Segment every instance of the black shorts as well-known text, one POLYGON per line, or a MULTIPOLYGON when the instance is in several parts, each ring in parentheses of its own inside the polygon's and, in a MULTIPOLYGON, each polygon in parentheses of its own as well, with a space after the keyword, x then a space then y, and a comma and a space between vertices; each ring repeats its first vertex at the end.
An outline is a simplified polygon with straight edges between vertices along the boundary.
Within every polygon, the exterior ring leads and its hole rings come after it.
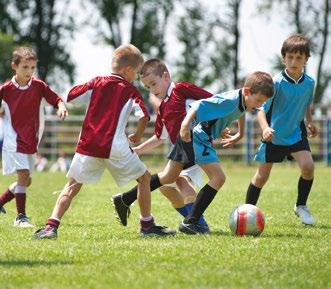
POLYGON ((184 164, 184 169, 186 169, 194 165, 195 165, 195 160, 193 146, 193 142, 184 142, 181 138, 179 134, 176 141, 176 142, 173 148, 169 154, 168 159, 179 162, 183 164, 184 164))
POLYGON ((286 158, 291 161, 293 158, 290 154, 300 151, 311 151, 310 148, 309 143, 306 137, 305 136, 302 140, 292 145, 287 146, 279 145, 275 145, 270 142, 265 143, 266 145, 265 155, 265 159, 267 163, 276 163, 281 162, 286 158))

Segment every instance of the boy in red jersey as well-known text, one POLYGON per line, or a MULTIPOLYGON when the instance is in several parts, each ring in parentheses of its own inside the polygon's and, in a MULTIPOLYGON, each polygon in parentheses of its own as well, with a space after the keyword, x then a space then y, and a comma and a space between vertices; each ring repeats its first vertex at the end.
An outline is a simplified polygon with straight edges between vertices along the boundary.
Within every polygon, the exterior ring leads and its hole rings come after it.
POLYGON ((78 194, 83 184, 98 181, 106 168, 119 186, 123 185, 132 180, 136 179, 138 183, 138 199, 141 215, 140 220, 141 226, 140 235, 145 236, 161 236, 174 235, 175 231, 170 230, 165 227, 156 225, 151 214, 150 174, 135 152, 130 147, 129 140, 134 143, 139 142, 148 121, 149 116, 139 92, 132 84, 141 68, 143 63, 143 58, 139 49, 132 45, 122 45, 113 52, 112 65, 113 72, 110 76, 102 77, 97 77, 84 84, 73 87, 69 93, 67 102, 79 98, 89 99, 89 103, 83 124, 75 155, 72 161, 68 174, 69 181, 64 188, 57 201, 52 214, 48 220, 46 226, 35 233, 36 239, 52 239, 57 237, 57 231, 61 219, 68 208, 74 196, 78 194), (136 132, 126 137, 125 128, 130 114, 133 109, 139 119, 136 132))
POLYGON ((16 73, 10 81, 8 81, 0 87, 0 92, 1 108, 4 113, 3 121, 4 129, 3 157, 2 161, 3 165, 3 174, 6 175, 17 173, 17 181, 10 185, 8 189, 0 196, 0 212, 5 213, 4 204, 15 198, 17 210, 17 217, 14 222, 14 226, 21 227, 31 227, 33 226, 26 214, 26 191, 31 182, 30 172, 34 166, 34 159, 38 144, 41 137, 43 124, 43 109, 42 100, 45 99, 50 104, 58 108, 58 116, 64 120, 68 113, 66 108, 60 97, 54 92, 49 87, 46 83, 32 76, 36 68, 38 59, 34 50, 28 47, 19 47, 13 51, 12 66, 16 73))
MULTIPOLYGON (((146 88, 154 95, 162 101, 159 107, 153 136, 137 147, 133 148, 137 154, 140 154, 162 144, 168 138, 173 146, 176 143, 181 123, 185 116, 188 108, 193 101, 210 97, 212 94, 188 82, 183 82, 173 83, 166 65, 159 59, 150 59, 144 63, 141 73, 141 79, 146 88)), ((174 207, 182 216, 186 217, 191 210, 193 203, 196 198, 196 193, 193 185, 201 185, 201 171, 199 167, 193 163, 184 165, 184 169, 173 184, 167 184, 160 187, 160 191, 167 197, 174 207)), ((137 199, 137 190, 134 188, 126 193, 117 195, 113 197, 113 202, 119 219, 125 227, 127 224, 127 218, 130 211, 129 206, 137 199)), ((171 160, 178 161, 182 161, 182 157, 178 157, 183 153, 176 150, 172 155, 171 160)), ((208 226, 202 215, 199 222, 202 226, 208 226)), ((157 177, 153 174, 152 184, 157 177)), ((169 163, 165 169, 165 171, 169 170, 169 163)))

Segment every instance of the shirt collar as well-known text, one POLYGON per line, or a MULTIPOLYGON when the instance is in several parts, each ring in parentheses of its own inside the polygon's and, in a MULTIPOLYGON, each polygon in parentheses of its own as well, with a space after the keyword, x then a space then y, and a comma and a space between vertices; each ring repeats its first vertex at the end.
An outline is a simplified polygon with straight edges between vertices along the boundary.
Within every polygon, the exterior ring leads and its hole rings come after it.
POLYGON ((282 73, 283 75, 289 82, 297 84, 302 82, 304 79, 304 74, 303 72, 301 76, 296 82, 296 80, 289 76, 289 75, 286 70, 285 68, 284 71, 282 73))
POLYGON ((169 86, 167 91, 167 95, 165 99, 163 100, 166 102, 168 101, 173 89, 174 89, 175 85, 174 81, 173 83, 172 81, 169 86))
POLYGON ((21 90, 25 90, 29 88, 30 87, 32 82, 32 77, 27 84, 23 86, 20 86, 17 82, 15 78, 15 76, 13 76, 11 80, 12 82, 15 86, 17 88, 21 90))
POLYGON ((121 75, 115 73, 111 73, 111 77, 112 76, 125 80, 124 79, 121 75))

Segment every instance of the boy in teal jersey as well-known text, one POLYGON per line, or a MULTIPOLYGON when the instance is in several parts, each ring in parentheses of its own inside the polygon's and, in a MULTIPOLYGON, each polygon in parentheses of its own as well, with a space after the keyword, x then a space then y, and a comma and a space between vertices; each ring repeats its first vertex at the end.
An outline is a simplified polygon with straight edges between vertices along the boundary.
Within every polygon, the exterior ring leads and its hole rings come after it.
POLYGON ((314 225, 315 221, 311 213, 306 204, 312 186, 314 175, 314 165, 307 137, 307 133, 304 119, 306 116, 307 126, 309 132, 309 136, 315 137, 318 132, 312 118, 312 106, 314 86, 314 80, 303 72, 304 67, 310 56, 310 50, 309 41, 304 35, 293 35, 284 41, 281 52, 285 69, 274 77, 275 91, 274 97, 265 103, 262 110, 258 112, 258 120, 263 132, 262 135, 262 140, 254 159, 261 163, 248 188, 246 196, 246 203, 256 205, 262 188, 267 181, 274 163, 282 162, 287 157, 291 159, 293 158, 297 161, 301 171, 301 175, 298 182, 298 192, 297 201, 294 207, 295 214, 300 217, 302 223, 308 225, 314 225))
MULTIPOLYGON (((261 107, 264 102, 274 94, 274 86, 272 78, 269 74, 262 72, 255 72, 248 76, 242 89, 235 90, 215 95, 211 98, 200 100, 191 104, 191 108, 182 122, 180 133, 183 142, 189 143, 191 139, 190 125, 193 120, 197 123, 193 130, 192 135, 195 161, 204 171, 207 175, 209 179, 208 183, 199 191, 198 195, 191 211, 178 227, 180 231, 187 234, 204 234, 209 232, 199 225, 198 220, 210 204, 225 181, 225 175, 220 165, 216 150, 212 147, 212 141, 220 136, 223 130, 234 121, 243 117, 246 111, 261 107)), ((237 138, 232 144, 238 141, 241 138, 237 138)))

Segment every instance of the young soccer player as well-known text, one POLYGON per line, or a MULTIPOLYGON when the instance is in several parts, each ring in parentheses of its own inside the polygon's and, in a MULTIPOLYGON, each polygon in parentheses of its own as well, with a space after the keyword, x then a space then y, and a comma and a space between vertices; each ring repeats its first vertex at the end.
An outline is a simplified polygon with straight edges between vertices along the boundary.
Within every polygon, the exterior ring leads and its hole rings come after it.
MULTIPOLYGON (((159 59, 150 59, 144 63, 141 72, 141 79, 145 87, 154 95, 162 101, 159 107, 155 124, 154 135, 143 143, 133 148, 136 153, 140 154, 152 149, 162 144, 167 138, 174 145, 178 136, 181 123, 186 114, 189 104, 194 101, 212 96, 212 94, 188 82, 183 82, 173 83, 169 72, 165 64, 159 59)), ((160 191, 167 197, 177 211, 184 217, 188 214, 196 197, 196 193, 194 189, 194 184, 199 185, 201 182, 201 169, 196 165, 189 164, 180 174, 173 184, 167 185, 160 187, 160 191)), ((135 187, 127 194, 122 195, 120 194, 113 197, 113 202, 120 221, 125 227, 127 224, 127 217, 130 211, 129 206, 137 199, 137 191, 135 187)), ((201 225, 207 226, 207 224, 202 216, 199 221, 201 225)))
POLYGON ((314 225, 315 221, 311 213, 306 204, 312 186, 314 175, 314 165, 307 137, 307 133, 304 121, 306 115, 307 125, 311 137, 315 137, 318 132, 312 118, 312 105, 314 86, 314 80, 302 71, 310 55, 309 39, 302 35, 293 35, 284 41, 281 52, 285 69, 274 77, 275 89, 275 96, 264 104, 262 110, 258 112, 258 120, 263 132, 263 138, 256 154, 255 158, 260 164, 255 175, 251 181, 246 194, 246 203, 256 205, 262 188, 267 181, 269 177, 273 164, 281 162, 287 157, 294 158, 298 163, 301 173, 298 183, 298 194, 296 203, 294 207, 295 214, 300 217, 302 223, 308 225, 314 225))
POLYGON ((102 77, 96 77, 87 83, 73 87, 68 95, 68 102, 79 97, 89 98, 89 103, 75 154, 67 175, 69 179, 58 199, 51 215, 47 222, 46 226, 35 233, 35 237, 39 239, 51 239, 57 237, 57 230, 64 214, 69 207, 74 196, 78 194, 83 184, 98 181, 106 168, 119 186, 123 185, 132 180, 136 179, 138 183, 138 201, 141 215, 140 219, 141 227, 140 232, 142 236, 161 236, 174 235, 176 232, 155 224, 151 212, 151 199, 149 186, 150 174, 135 152, 130 147, 129 140, 135 143, 139 141, 143 133, 149 117, 140 94, 132 84, 141 68, 143 63, 143 58, 139 49, 132 45, 123 45, 115 49, 112 60, 112 68, 113 72, 110 76, 102 77), (133 109, 139 119, 136 132, 126 137, 125 128, 130 114, 133 109))
MULTIPOLYGON (((242 118, 246 111, 258 108, 269 98, 273 96, 274 90, 272 78, 269 74, 262 72, 255 72, 248 76, 242 89, 231 91, 216 95, 210 98, 198 101, 192 104, 190 110, 187 114, 182 123, 180 131, 180 135, 184 143, 191 142, 190 124, 194 119, 197 123, 192 133, 195 161, 205 172, 209 178, 209 182, 201 189, 191 211, 178 227, 180 231, 187 234, 204 234, 209 232, 198 223, 199 218, 208 207, 225 181, 225 175, 220 165, 216 150, 212 146, 212 140, 218 138, 221 132, 232 122, 237 119, 242 118)), ((233 144, 240 139, 239 137, 231 140, 233 144)))
POLYGON ((19 227, 31 227, 33 226, 26 214, 26 192, 31 183, 31 172, 34 166, 34 159, 38 144, 42 134, 43 110, 42 100, 45 99, 50 104, 58 108, 58 116, 63 120, 67 115, 67 109, 59 96, 49 88, 47 84, 33 76, 38 61, 36 53, 32 48, 26 47, 19 47, 13 51, 12 66, 16 73, 10 81, 8 81, 0 87, 0 98, 1 108, 4 113, 3 119, 4 131, 3 156, 3 175, 17 174, 17 181, 10 185, 8 189, 0 196, 0 212, 5 213, 4 205, 8 202, 15 198, 17 211, 17 216, 14 222, 14 226, 19 227))

